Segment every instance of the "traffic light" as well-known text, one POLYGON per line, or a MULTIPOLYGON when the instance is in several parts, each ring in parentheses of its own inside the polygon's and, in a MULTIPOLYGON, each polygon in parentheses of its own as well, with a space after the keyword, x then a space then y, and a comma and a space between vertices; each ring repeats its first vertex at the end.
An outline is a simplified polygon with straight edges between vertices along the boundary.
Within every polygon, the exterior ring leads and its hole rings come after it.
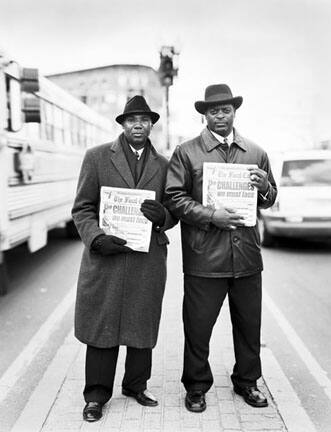
POLYGON ((173 57, 175 54, 173 47, 163 47, 160 53, 160 66, 158 71, 160 80, 162 86, 168 87, 173 84, 173 77, 177 75, 177 70, 174 66, 173 61, 173 57))

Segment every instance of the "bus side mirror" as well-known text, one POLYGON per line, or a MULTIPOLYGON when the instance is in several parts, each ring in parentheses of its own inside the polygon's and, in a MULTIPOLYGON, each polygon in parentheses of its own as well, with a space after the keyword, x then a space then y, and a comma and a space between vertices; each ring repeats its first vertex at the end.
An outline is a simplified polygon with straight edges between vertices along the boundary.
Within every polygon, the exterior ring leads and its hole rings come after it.
POLYGON ((21 80, 21 88, 23 92, 30 93, 34 93, 40 90, 39 81, 39 74, 38 69, 32 68, 22 68, 21 77, 20 82, 21 80))
POLYGON ((26 123, 30 123, 34 122, 37 123, 41 123, 41 112, 40 101, 37 97, 33 96, 28 96, 30 97, 24 97, 22 110, 24 114, 24 122, 26 123))
POLYGON ((36 123, 41 123, 41 113, 40 100, 34 93, 40 90, 38 69, 28 68, 23 68, 21 74, 21 90, 23 93, 23 104, 22 109, 24 116, 24 122, 27 123, 35 122, 36 123))

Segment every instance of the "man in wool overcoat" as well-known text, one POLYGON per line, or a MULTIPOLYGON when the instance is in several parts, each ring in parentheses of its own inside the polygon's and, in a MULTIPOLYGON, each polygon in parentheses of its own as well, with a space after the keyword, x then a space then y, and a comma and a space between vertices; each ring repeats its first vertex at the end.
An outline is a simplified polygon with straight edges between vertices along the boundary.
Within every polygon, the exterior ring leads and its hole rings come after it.
POLYGON ((95 421, 101 418, 103 405, 111 398, 118 354, 120 344, 127 347, 124 377, 122 383, 122 394, 136 398, 138 403, 147 406, 157 406, 157 400, 147 389, 147 381, 151 376, 152 348, 156 345, 163 297, 166 279, 167 237, 164 231, 175 225, 175 220, 162 204, 167 166, 167 160, 156 152, 149 139, 152 126, 159 118, 159 114, 152 111, 142 96, 135 96, 127 102, 122 114, 116 117, 116 121, 122 125, 124 131, 115 141, 89 149, 86 153, 82 166, 72 216, 85 247, 83 253, 78 282, 75 316, 75 335, 79 340, 87 345, 84 396, 86 403, 83 413, 84 421, 95 421), (155 191, 156 196, 155 200, 145 200, 141 206, 141 211, 153 224, 149 253, 137 252, 125 246, 126 240, 110 235, 106 235, 99 225, 100 189, 103 185, 120 188, 134 188, 155 191))

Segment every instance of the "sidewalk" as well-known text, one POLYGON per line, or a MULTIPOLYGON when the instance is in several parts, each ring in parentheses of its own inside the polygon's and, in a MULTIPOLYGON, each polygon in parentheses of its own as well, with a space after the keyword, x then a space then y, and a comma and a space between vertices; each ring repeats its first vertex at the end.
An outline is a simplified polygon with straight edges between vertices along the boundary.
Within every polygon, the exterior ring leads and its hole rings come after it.
POLYGON ((230 376, 234 360, 228 309, 225 307, 215 327, 211 344, 210 361, 214 376, 214 385, 206 396, 207 410, 200 414, 188 412, 184 406, 185 392, 180 382, 182 364, 183 336, 181 319, 182 277, 180 268, 181 260, 178 250, 178 233, 174 229, 174 245, 170 250, 167 287, 165 296, 158 344, 153 353, 153 374, 148 386, 159 400, 159 406, 155 408, 141 407, 134 399, 121 396, 121 379, 123 375, 125 348, 121 347, 117 370, 113 397, 105 407, 103 417, 99 422, 87 423, 82 420, 84 375, 84 365, 85 347, 78 343, 71 333, 66 339, 12 430, 12 432, 53 432, 86 431, 135 432, 244 432, 265 431, 314 432, 313 427, 294 392, 268 348, 262 348, 262 359, 265 381, 261 379, 258 384, 262 391, 268 396, 269 404, 267 408, 253 408, 246 404, 241 397, 233 393, 230 376))

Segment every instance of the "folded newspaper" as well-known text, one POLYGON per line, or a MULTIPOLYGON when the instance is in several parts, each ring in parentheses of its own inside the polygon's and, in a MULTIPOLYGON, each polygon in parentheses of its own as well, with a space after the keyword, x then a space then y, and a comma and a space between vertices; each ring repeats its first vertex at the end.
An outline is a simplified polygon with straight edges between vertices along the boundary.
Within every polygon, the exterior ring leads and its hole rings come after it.
POLYGON ((140 210, 141 203, 146 199, 155 199, 155 192, 147 190, 110 187, 102 186, 101 188, 99 220, 99 225, 107 235, 114 235, 127 241, 126 245, 136 251, 143 252, 148 252, 150 244, 152 224, 142 213, 140 210))
POLYGON ((241 164, 215 163, 205 162, 203 165, 203 205, 217 209, 224 207, 232 208, 239 214, 243 216, 245 226, 256 226, 257 201, 257 189, 250 184, 250 173, 248 168, 257 168, 257 165, 251 164, 241 164))

